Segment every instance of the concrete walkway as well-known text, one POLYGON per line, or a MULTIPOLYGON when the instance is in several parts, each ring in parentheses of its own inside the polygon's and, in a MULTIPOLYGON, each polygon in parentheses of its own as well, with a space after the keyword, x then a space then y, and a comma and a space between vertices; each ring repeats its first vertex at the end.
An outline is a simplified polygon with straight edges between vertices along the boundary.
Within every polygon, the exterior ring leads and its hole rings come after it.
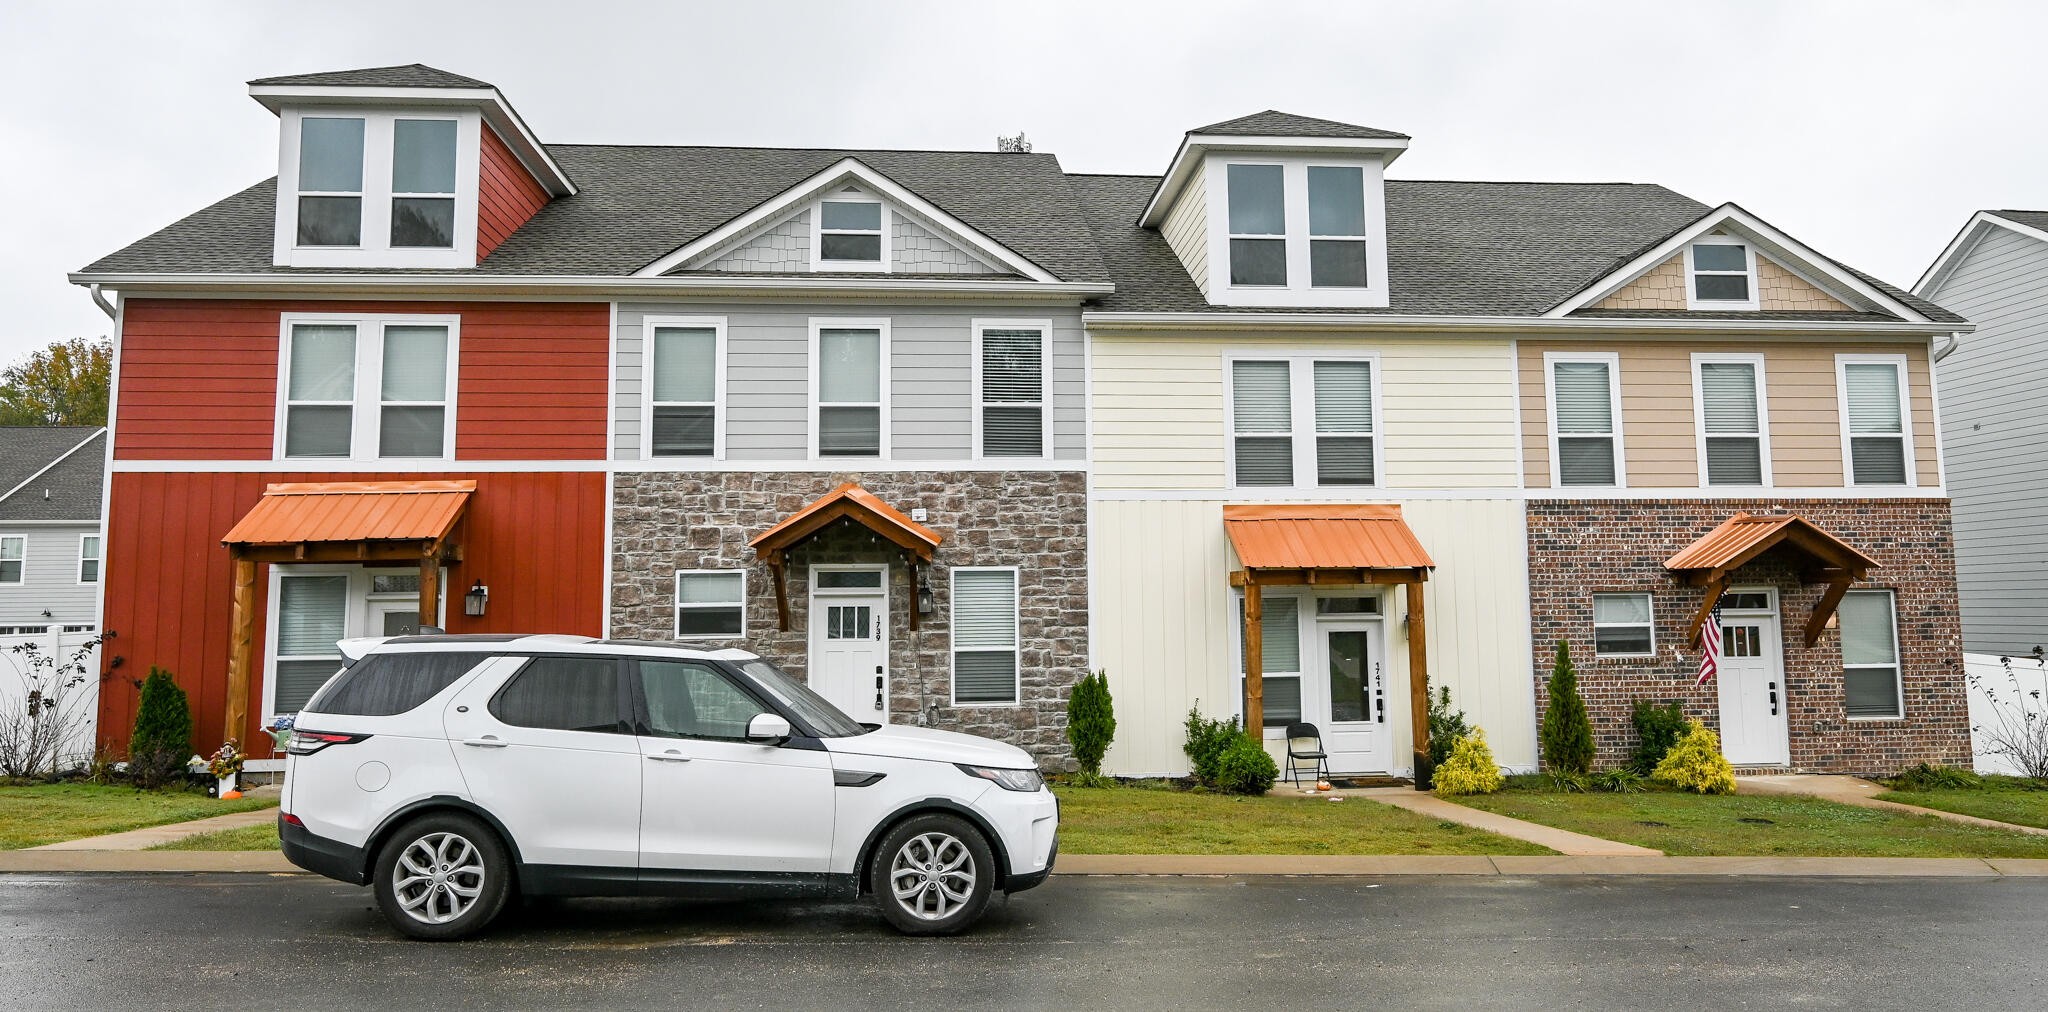
POLYGON ((1987 828, 2000 829, 2034 835, 2048 836, 2048 829, 2020 825, 1879 799, 1874 796, 1885 791, 1884 786, 1859 778, 1841 775, 1774 774, 1737 777, 1738 793, 1807 796, 1854 806, 1919 815, 1930 815, 1954 822, 1987 828))
POLYGON ((145 851, 152 847, 201 834, 263 824, 274 824, 278 817, 277 809, 273 807, 66 841, 29 848, 22 852, 109 851, 145 851))
POLYGON ((1660 851, 1560 829, 1463 806, 1408 787, 1365 788, 1352 794, 1431 818, 1456 823, 1543 846, 1566 856, 1609 857, 1662 857, 1660 851))

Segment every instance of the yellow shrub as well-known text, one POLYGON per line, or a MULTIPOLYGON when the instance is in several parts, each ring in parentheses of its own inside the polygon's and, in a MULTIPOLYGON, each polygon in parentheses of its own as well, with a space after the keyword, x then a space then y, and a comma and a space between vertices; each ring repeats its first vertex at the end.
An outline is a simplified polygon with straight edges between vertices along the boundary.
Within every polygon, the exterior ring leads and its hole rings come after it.
POLYGON ((1448 758, 1433 774, 1434 792, 1441 796, 1451 796, 1492 793, 1500 789, 1504 780, 1485 740, 1483 730, 1475 727, 1470 733, 1457 739, 1448 758))
POLYGON ((1732 767, 1722 755, 1717 734, 1708 728, 1698 718, 1689 720, 1690 728, 1670 750, 1651 775, 1653 780, 1686 790, 1704 794, 1729 794, 1735 792, 1736 784, 1732 767))

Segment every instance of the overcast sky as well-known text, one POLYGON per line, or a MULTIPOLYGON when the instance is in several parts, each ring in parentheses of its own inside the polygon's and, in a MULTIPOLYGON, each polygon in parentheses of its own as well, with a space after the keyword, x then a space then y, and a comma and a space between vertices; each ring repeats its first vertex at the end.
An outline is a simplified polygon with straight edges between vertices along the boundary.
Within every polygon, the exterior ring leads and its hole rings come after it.
POLYGON ((109 322, 64 274, 276 171, 276 118, 247 97, 244 81, 261 76, 419 62, 496 83, 546 142, 984 149, 1019 129, 1072 172, 1160 172, 1185 129, 1269 107, 1406 132, 1415 140, 1390 173, 1394 178, 1658 182, 1710 204, 1732 199, 1830 255, 1908 287, 1975 208, 2048 207, 2048 132, 2041 128, 2040 42, 2048 28, 2048 5, 2013 3, 1375 3, 885 2, 569 3, 504 0, 472 5, 420 1, 328 3, 0 2, 0 180, 9 196, 0 223, 0 362, 55 339, 109 333, 109 322))

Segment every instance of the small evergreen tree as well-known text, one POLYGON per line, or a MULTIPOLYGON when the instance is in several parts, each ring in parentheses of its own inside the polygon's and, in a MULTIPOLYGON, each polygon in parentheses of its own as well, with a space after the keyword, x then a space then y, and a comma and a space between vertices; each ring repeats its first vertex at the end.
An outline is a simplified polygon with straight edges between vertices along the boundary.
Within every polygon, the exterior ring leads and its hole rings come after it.
POLYGON ((1082 772, 1091 778, 1099 777, 1102 760, 1113 738, 1116 727, 1111 693, 1107 683, 1106 670, 1084 675, 1070 693, 1067 711, 1068 721, 1066 733, 1082 772))
POLYGON ((1504 779, 1485 739, 1483 730, 1476 728, 1456 739, 1446 761, 1436 767, 1433 777, 1433 789, 1440 796, 1455 796, 1493 793, 1502 787, 1504 779))
POLYGON ((154 666, 143 684, 136 718, 129 746, 129 771, 139 786, 154 789, 170 784, 183 769, 192 753, 193 721, 186 692, 178 686, 170 673, 154 666))
POLYGON ((1428 711, 1429 755, 1432 767, 1439 767, 1448 759, 1459 740, 1471 732, 1465 713, 1452 708, 1450 689, 1447 685, 1438 685, 1435 694, 1430 696, 1428 711))
POLYGON ((1543 758, 1551 771, 1583 774, 1590 771, 1595 747, 1588 713, 1578 689, 1576 673, 1565 642, 1559 639, 1556 648, 1553 674, 1548 681, 1548 704, 1541 727, 1543 758))

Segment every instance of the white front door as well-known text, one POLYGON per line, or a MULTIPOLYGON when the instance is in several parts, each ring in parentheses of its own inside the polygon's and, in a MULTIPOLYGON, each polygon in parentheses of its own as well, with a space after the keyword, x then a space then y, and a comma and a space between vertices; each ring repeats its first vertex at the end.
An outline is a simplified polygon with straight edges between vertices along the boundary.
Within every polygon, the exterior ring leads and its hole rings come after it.
POLYGON ((1720 620, 1722 632, 1722 655, 1716 673, 1723 754, 1734 765, 1789 765, 1789 725, 1782 667, 1782 650, 1778 617, 1774 614, 1724 614, 1720 620))
POLYGON ((1332 773, 1384 772, 1388 769, 1386 690, 1380 623, 1364 621, 1318 622, 1319 661, 1305 700, 1306 720, 1319 725, 1332 773))
POLYGON ((886 570, 880 567, 818 567, 813 567, 809 622, 809 686, 859 723, 888 723, 888 656, 886 570))

